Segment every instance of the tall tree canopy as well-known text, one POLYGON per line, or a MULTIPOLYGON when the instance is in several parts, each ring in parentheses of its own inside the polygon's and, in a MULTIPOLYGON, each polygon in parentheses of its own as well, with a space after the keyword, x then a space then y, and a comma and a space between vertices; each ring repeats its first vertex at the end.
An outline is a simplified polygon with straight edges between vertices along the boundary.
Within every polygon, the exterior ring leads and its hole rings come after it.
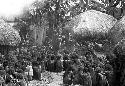
POLYGON ((71 34, 69 33, 63 28, 67 22, 75 16, 81 13, 91 9, 103 12, 104 13, 111 15, 117 19, 120 19, 125 13, 125 1, 123 0, 48 0, 40 1, 36 0, 32 5, 30 9, 24 12, 23 16, 20 17, 22 18, 17 18, 22 21, 18 22, 24 25, 21 25, 20 30, 21 37, 26 40, 26 36, 29 31, 29 26, 34 24, 37 25, 41 26, 42 24, 42 22, 46 21, 46 25, 43 25, 48 27, 46 30, 46 37, 44 43, 44 45, 49 47, 52 50, 57 51, 61 48, 63 48, 67 45, 73 44, 76 43, 74 39, 73 39, 71 34))

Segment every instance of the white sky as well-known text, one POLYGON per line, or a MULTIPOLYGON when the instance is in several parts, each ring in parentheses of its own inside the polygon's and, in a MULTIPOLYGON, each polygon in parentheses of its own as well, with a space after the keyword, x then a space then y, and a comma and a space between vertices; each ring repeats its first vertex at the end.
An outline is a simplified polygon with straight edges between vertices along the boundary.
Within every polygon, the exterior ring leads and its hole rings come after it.
POLYGON ((0 0, 0 18, 1 16, 6 17, 13 17, 13 16, 21 14, 22 11, 24 7, 26 7, 33 3, 35 0, 0 0))

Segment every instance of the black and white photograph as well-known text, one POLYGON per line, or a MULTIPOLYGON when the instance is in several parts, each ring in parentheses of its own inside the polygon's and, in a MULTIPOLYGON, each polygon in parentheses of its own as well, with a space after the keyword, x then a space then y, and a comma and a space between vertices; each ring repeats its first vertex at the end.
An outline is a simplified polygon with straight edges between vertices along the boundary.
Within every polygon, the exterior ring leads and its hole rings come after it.
POLYGON ((0 0, 0 86, 125 86, 125 0, 0 0))

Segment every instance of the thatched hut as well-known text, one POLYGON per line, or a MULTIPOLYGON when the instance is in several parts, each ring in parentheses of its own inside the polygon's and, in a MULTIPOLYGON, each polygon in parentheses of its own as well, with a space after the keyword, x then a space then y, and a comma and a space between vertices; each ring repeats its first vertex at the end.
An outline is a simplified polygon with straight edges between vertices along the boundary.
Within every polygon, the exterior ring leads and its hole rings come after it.
POLYGON ((18 43, 19 45, 19 43, 21 40, 20 36, 18 32, 19 31, 17 31, 8 23, 1 19, 0 20, 0 53, 4 54, 4 55, 8 53, 10 49, 14 48, 18 43))
POLYGON ((76 34, 82 34, 82 36, 93 35, 101 33, 107 33, 114 25, 117 21, 115 18, 107 14, 94 10, 90 10, 86 11, 72 18, 70 22, 69 21, 65 27, 67 29, 74 30, 72 31, 76 34))

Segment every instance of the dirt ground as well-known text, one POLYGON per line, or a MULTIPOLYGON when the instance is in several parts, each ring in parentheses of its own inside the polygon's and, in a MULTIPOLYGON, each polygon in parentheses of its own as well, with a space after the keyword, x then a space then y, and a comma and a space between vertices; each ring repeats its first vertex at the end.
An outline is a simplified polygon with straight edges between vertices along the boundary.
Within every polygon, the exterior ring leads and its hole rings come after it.
POLYGON ((41 79, 43 80, 39 81, 35 81, 37 80, 29 81, 31 82, 27 85, 30 86, 63 86, 63 75, 62 77, 63 73, 64 72, 60 73, 56 74, 58 73, 54 73, 50 72, 52 73, 45 71, 47 72, 41 73, 41 79))

